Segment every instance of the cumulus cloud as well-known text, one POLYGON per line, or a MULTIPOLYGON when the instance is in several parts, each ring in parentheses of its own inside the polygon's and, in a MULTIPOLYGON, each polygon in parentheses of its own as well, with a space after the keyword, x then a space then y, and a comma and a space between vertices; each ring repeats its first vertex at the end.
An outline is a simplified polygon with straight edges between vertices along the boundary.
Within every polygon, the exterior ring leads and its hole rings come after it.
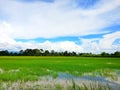
POLYGON ((120 39, 120 31, 118 31, 116 32, 104 35, 102 38, 87 39, 81 39, 83 44, 81 46, 84 50, 83 51, 87 52, 100 53, 104 51, 110 53, 117 51, 119 51, 120 49, 120 44, 118 41, 117 44, 114 44, 114 42, 118 39, 120 39))
POLYGON ((104 51, 110 53, 120 50, 120 44, 118 41, 117 44, 115 44, 113 43, 117 40, 120 40, 120 31, 115 32, 110 34, 105 35, 101 38, 88 39, 80 38, 80 39, 82 42, 83 43, 79 45, 77 44, 73 41, 66 41, 56 42, 46 41, 42 43, 30 42, 16 42, 16 41, 12 39, 11 38, 12 42, 8 39, 5 40, 7 41, 2 42, 4 41, 0 42, 0 49, 3 50, 7 50, 5 49, 12 51, 18 51, 22 49, 24 50, 28 48, 35 49, 33 48, 37 48, 41 49, 41 48, 45 50, 50 50, 61 51, 59 52, 63 51, 67 51, 72 52, 72 51, 79 52, 85 52, 100 53, 104 51))
POLYGON ((79 52, 83 52, 83 48, 80 46, 71 41, 58 42, 54 43, 47 41, 41 45, 41 47, 42 45, 44 49, 45 48, 49 50, 62 51, 66 51, 73 52, 71 51, 79 52))
POLYGON ((28 48, 33 49, 37 48, 39 49, 50 50, 48 51, 54 50, 59 52, 66 51, 73 52, 71 51, 79 52, 83 52, 83 48, 82 47, 78 45, 73 42, 69 41, 59 42, 55 43, 54 41, 54 43, 49 41, 45 41, 44 43, 34 43, 28 42, 22 43, 24 42, 20 42, 10 43, 12 44, 8 43, 4 42, 5 43, 0 43, 0 49, 3 50, 15 51, 24 50, 28 48))

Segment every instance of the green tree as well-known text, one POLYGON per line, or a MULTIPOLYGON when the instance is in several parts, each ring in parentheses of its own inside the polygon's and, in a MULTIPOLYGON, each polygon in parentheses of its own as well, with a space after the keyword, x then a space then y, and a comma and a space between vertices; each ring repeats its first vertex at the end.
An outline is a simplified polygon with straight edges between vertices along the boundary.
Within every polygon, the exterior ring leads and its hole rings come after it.
POLYGON ((49 56, 50 54, 51 53, 47 50, 45 50, 44 55, 45 56, 49 56))
POLYGON ((33 52, 34 56, 39 56, 40 54, 40 50, 38 49, 33 49, 33 52))
POLYGON ((118 51, 116 51, 116 53, 115 51, 113 55, 119 57, 120 57, 120 52, 118 51))
POLYGON ((105 52, 103 52, 102 51, 101 56, 109 56, 109 54, 105 52))

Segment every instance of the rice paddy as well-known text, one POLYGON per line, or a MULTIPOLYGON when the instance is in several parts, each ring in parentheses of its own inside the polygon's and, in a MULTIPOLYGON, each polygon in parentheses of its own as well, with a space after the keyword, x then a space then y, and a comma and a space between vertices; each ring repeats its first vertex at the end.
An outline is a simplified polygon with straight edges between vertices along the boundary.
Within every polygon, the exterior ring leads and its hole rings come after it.
POLYGON ((119 58, 112 58, 104 57, 106 58, 98 57, 50 57, 33 57, 27 56, 29 57, 20 56, 16 57, 18 56, 11 57, 13 56, 2 56, 4 57, 0 57, 0 84, 1 90, 115 90, 113 89, 119 90, 120 88, 120 62, 119 58))

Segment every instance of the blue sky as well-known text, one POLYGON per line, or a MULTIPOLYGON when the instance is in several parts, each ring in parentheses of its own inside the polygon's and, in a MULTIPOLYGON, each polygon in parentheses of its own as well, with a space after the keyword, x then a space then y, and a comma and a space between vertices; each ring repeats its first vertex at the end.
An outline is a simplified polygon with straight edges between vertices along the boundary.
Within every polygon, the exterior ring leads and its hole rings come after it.
POLYGON ((41 48, 51 50, 53 49, 57 51, 62 51, 69 50, 67 51, 85 52, 100 53, 104 51, 107 52, 111 53, 116 51, 120 51, 120 0, 0 0, 0 50, 8 50, 19 51, 20 49, 33 48, 41 48))
POLYGON ((17 0, 19 1, 28 3, 35 2, 42 2, 49 3, 53 3, 55 1, 53 0, 17 0))

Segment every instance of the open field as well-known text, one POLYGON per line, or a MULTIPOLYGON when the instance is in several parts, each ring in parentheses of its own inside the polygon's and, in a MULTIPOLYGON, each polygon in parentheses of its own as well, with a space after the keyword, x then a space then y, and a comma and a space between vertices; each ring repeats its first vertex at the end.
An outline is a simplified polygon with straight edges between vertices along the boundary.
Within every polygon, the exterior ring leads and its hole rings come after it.
MULTIPOLYGON (((62 79, 64 83, 67 78, 69 80, 74 80, 75 78, 76 83, 80 83, 79 80, 84 79, 88 81, 88 82, 92 81, 97 78, 99 79, 95 80, 99 82, 99 80, 104 83, 105 79, 106 81, 108 80, 113 82, 117 84, 120 84, 120 62, 119 58, 104 58, 98 57, 100 58, 92 57, 22 57, 24 56, 18 57, 11 57, 4 56, 6 57, 0 57, 0 85, 3 85, 3 83, 6 85, 10 86, 10 82, 14 82, 12 83, 18 82, 23 84, 24 85, 29 82, 29 83, 33 82, 34 84, 36 81, 39 82, 44 81, 45 84, 45 80, 49 80, 47 82, 52 79, 53 80, 58 80, 56 83, 60 82, 62 79), (93 78, 94 77, 96 78, 93 78), (48 79, 45 79, 46 78, 48 79), (79 81, 76 81, 77 80, 79 81)), ((57 89, 53 89, 51 90, 55 90, 57 89)), ((57 84, 58 86, 59 88, 59 85, 57 84)), ((87 81, 82 81, 85 82, 87 81)), ((45 89, 48 90, 50 89, 45 89)), ((76 88, 75 90, 77 90, 76 88)))

